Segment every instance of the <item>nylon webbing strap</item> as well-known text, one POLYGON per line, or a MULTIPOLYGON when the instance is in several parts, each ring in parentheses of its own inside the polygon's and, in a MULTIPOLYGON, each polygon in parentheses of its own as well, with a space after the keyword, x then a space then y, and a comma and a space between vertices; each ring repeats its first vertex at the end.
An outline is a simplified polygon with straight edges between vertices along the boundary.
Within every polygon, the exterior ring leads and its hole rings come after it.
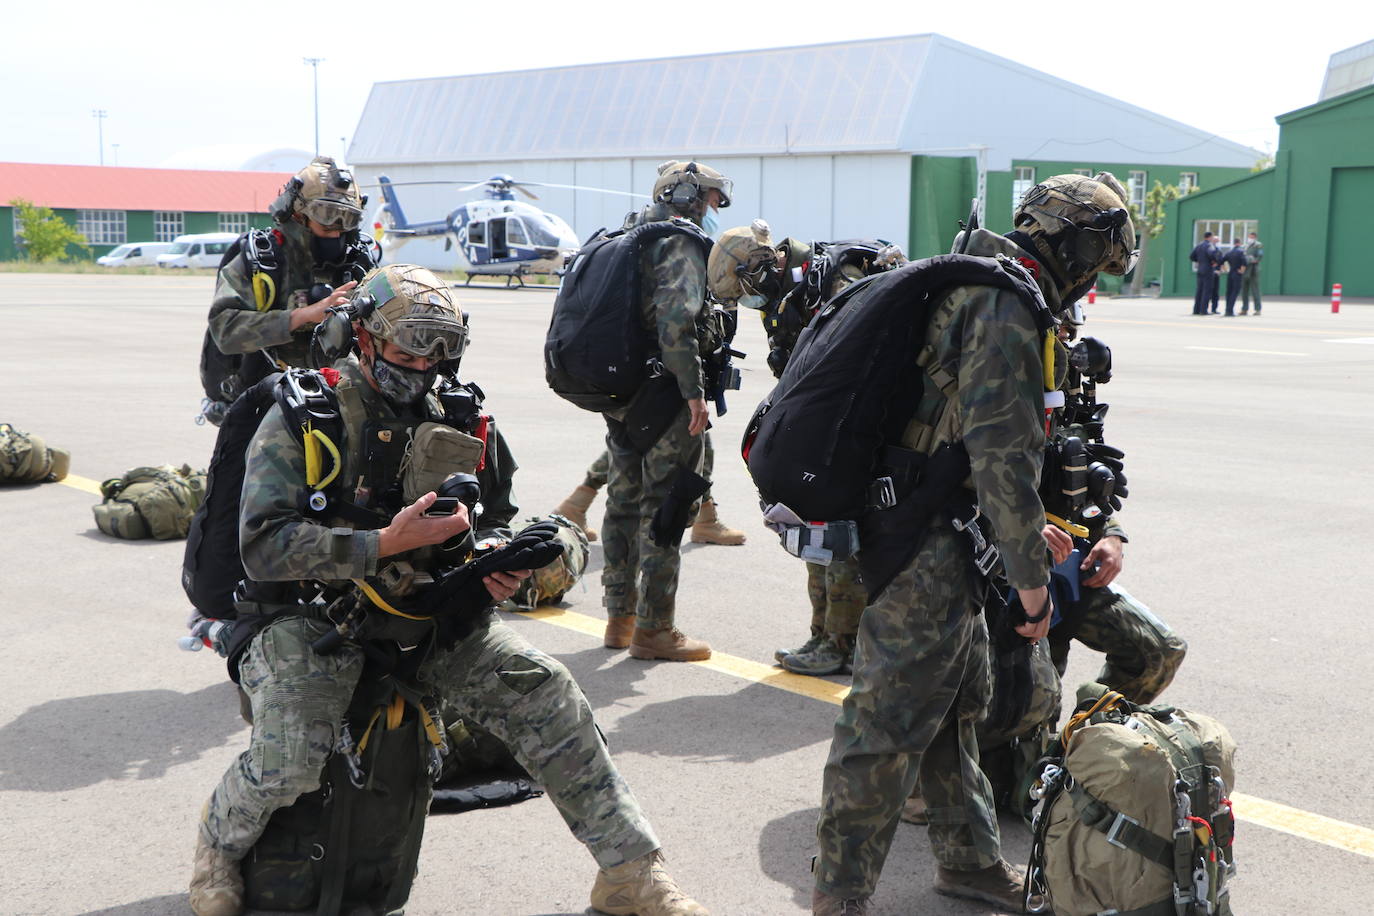
POLYGON ((1109 843, 1132 851, 1158 864, 1172 874, 1175 870, 1174 843, 1159 836, 1144 828, 1135 820, 1115 810, 1096 799, 1076 783, 1067 789, 1075 809, 1083 823, 1105 834, 1109 843))

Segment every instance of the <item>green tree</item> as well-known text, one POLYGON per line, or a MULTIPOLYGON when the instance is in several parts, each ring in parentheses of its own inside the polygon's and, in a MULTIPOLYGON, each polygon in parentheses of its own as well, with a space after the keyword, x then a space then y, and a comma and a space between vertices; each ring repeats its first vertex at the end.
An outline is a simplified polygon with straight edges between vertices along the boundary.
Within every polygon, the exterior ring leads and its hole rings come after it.
MULTIPOLYGON (((1177 185, 1165 185, 1157 179, 1145 196, 1144 207, 1145 211, 1143 216, 1133 203, 1129 204, 1133 223, 1136 228, 1139 254, 1137 266, 1132 275, 1130 290, 1130 296, 1140 296, 1145 274, 1147 270, 1147 255, 1150 240, 1159 236, 1164 230, 1168 203, 1180 197, 1182 193, 1177 185)), ((1197 191, 1195 186, 1189 193, 1197 191)))
POLYGON ((28 259, 41 263, 53 260, 65 260, 69 258, 68 245, 75 245, 89 252, 86 238, 46 206, 39 206, 25 200, 16 198, 7 204, 16 211, 21 225, 22 250, 28 259))

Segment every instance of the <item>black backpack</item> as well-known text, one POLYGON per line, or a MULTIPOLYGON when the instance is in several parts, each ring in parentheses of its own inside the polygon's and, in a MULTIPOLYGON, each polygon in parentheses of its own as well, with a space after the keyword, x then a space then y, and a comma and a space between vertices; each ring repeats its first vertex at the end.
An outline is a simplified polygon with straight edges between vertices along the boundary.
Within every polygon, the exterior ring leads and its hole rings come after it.
POLYGON ((684 235, 699 243, 704 260, 713 242, 687 219, 653 220, 630 229, 596 234, 573 256, 557 294, 544 348, 546 380, 550 388, 561 397, 586 410, 603 412, 627 405, 649 375, 647 365, 657 348, 641 324, 641 254, 649 244, 672 235, 684 235))
POLYGON ((873 508, 888 507, 903 494, 892 492, 893 482, 880 475, 885 447, 897 442, 922 393, 922 374, 916 363, 933 306, 944 291, 963 285, 991 286, 1014 291, 1035 314, 1042 331, 1053 321, 1033 280, 1020 266, 1008 259, 946 254, 860 279, 824 306, 804 331, 777 385, 756 411, 747 428, 742 451, 760 495, 767 504, 782 503, 805 521, 859 520, 873 508))

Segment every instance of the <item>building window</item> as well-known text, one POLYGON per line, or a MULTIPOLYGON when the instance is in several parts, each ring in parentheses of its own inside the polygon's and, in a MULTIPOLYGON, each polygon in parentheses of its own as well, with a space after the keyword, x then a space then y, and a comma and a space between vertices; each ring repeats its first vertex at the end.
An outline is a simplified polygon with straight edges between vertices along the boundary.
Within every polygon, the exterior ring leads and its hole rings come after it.
POLYGON ((1146 186, 1148 175, 1146 171, 1138 171, 1134 170, 1129 172, 1128 192, 1130 196, 1130 203, 1134 206, 1137 213, 1144 213, 1146 186))
POLYGON ((1074 174, 1086 177, 1091 177, 1095 174, 1093 170, 1088 168, 1079 168, 1074 170, 1074 174))
POLYGON ((247 232, 249 228, 249 213, 220 213, 218 217, 219 232, 232 232, 240 234, 247 232))
POLYGON ((1181 193, 1184 195, 1191 193, 1198 185, 1198 175, 1194 172, 1181 172, 1178 186, 1181 193))
POLYGON ((1035 184, 1035 167, 1014 167, 1013 172, 1012 197, 1012 211, 1018 206, 1022 198, 1035 184))
POLYGON ((97 245, 113 245, 122 244, 127 241, 126 226, 126 212, 122 210, 95 210, 79 209, 77 213, 77 229, 86 239, 88 244, 97 245))
POLYGON ((1248 233, 1255 232, 1258 236, 1258 220, 1196 220, 1194 228, 1194 245, 1200 243, 1205 232, 1213 232, 1215 244, 1225 247, 1231 247, 1234 242, 1238 240, 1243 244, 1247 241, 1248 233))
POLYGON ((12 207, 12 226, 13 236, 16 240, 23 235, 24 225, 20 215, 19 207, 12 207))
POLYGON ((154 242, 171 242, 184 233, 184 216, 183 212, 163 211, 154 211, 154 242))

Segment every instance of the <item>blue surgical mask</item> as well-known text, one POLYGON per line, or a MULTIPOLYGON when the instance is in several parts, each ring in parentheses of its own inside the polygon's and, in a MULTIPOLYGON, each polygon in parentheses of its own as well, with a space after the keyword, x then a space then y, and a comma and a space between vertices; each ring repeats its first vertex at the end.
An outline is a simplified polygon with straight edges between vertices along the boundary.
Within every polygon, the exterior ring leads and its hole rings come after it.
POLYGON ((701 227, 704 233, 714 237, 719 228, 719 223, 716 210, 714 208, 708 207, 702 219, 701 227))

